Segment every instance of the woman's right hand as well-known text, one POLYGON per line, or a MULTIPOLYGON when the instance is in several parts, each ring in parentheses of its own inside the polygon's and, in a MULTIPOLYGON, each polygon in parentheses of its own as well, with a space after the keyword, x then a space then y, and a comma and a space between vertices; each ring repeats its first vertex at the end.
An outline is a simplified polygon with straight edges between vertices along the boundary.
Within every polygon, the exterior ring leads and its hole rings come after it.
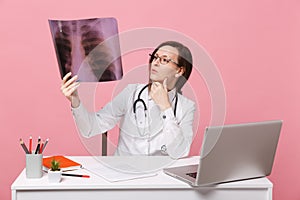
POLYGON ((64 96, 71 102, 71 106, 75 108, 79 106, 80 105, 80 101, 79 96, 77 90, 80 84, 81 83, 77 82, 76 83, 78 76, 76 75, 70 79, 69 79, 71 76, 71 72, 68 72, 63 78, 61 82, 61 90, 64 96))

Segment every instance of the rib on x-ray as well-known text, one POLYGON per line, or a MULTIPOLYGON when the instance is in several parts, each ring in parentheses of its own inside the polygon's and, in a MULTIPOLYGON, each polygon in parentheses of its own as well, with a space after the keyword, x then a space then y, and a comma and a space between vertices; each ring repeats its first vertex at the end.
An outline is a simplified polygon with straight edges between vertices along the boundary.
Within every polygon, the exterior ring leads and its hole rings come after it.
POLYGON ((97 82, 118 80, 122 78, 123 73, 122 66, 118 33, 118 28, 116 19, 112 18, 93 18, 91 19, 67 20, 49 20, 50 28, 53 40, 61 76, 62 77, 69 72, 72 72, 73 77, 77 73, 79 81, 88 82, 97 82))

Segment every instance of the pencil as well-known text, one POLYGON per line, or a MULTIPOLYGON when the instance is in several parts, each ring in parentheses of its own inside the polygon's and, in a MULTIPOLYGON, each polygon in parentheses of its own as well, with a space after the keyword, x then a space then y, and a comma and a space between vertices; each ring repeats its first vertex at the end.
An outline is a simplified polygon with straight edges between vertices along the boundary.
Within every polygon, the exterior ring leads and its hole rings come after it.
POLYGON ((85 175, 73 174, 62 173, 62 176, 66 176, 79 177, 86 178, 90 178, 90 176, 89 175, 85 175))
POLYGON ((42 140, 39 150, 39 154, 43 153, 42 152, 43 146, 44 146, 44 142, 42 140))
POLYGON ((29 152, 25 144, 21 138, 20 139, 20 143, 23 149, 26 153, 27 154, 29 154, 29 152))
POLYGON ((41 144, 40 143, 41 139, 39 135, 38 142, 35 153, 36 154, 40 153, 39 152, 40 146, 41 144))
POLYGON ((32 136, 30 136, 29 141, 29 152, 31 155, 32 151, 32 136))
POLYGON ((42 154, 49 140, 49 138, 47 138, 44 144, 42 150, 42 154))

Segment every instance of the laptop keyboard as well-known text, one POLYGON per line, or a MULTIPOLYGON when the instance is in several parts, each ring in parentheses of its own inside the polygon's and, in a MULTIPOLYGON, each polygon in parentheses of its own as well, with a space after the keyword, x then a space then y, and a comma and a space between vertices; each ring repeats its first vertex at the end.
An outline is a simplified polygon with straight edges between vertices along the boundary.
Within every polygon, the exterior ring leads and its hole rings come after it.
POLYGON ((197 174, 197 172, 192 172, 194 173, 187 173, 186 175, 190 176, 191 177, 196 178, 197 174))

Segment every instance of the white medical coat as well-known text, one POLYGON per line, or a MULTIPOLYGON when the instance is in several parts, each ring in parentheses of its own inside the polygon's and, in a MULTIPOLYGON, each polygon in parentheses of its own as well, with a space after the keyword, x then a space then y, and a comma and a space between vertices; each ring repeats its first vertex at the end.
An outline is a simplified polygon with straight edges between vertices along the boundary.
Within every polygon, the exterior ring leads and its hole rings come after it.
POLYGON ((174 89, 168 93, 172 107, 162 112, 148 94, 147 88, 141 94, 141 98, 146 104, 147 108, 146 112, 142 103, 137 103, 135 115, 133 111, 133 104, 141 90, 146 85, 140 84, 130 84, 102 109, 96 112, 90 112, 81 104, 76 108, 72 108, 72 112, 77 126, 81 134, 85 137, 91 137, 97 134, 103 133, 111 129, 119 123, 120 134, 117 148, 115 155, 125 156, 130 155, 168 155, 175 159, 187 156, 189 152, 193 137, 193 123, 195 108, 195 103, 180 94, 177 94, 177 101, 176 118, 173 111, 175 106, 176 98, 176 91, 174 89))

